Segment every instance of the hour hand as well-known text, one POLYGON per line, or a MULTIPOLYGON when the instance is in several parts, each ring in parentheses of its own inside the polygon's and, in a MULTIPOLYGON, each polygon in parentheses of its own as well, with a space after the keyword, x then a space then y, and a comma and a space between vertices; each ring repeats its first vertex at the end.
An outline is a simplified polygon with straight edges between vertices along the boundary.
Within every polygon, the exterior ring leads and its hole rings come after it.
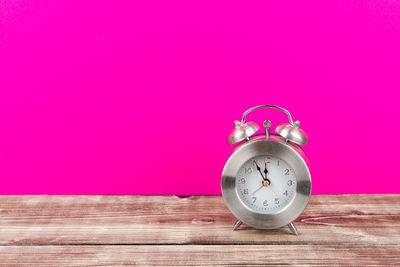
POLYGON ((265 180, 267 178, 268 170, 267 171, 266 161, 265 164, 264 174, 265 180))

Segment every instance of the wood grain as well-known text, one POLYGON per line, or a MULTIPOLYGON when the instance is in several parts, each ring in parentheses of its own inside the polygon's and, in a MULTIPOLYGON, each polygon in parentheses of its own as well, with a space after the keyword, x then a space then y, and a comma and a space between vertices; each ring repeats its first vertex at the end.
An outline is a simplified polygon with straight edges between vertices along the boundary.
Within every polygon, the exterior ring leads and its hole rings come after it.
POLYGON ((267 266, 288 265, 305 266, 316 265, 377 266, 385 265, 400 266, 400 246, 339 246, 287 245, 283 246, 271 245, 154 245, 99 246, 12 246, 0 247, 0 253, 1 265, 14 266, 123 266, 131 265, 150 266, 267 266))
POLYGON ((221 196, 194 196, 186 198, 179 198, 175 196, 0 196, 0 266, 120 266, 124 265, 155 266, 248 266, 286 265, 307 266, 313 265, 380 266, 385 265, 400 266, 400 195, 314 195, 302 216, 295 223, 301 235, 293 236, 287 227, 275 230, 256 230, 243 225, 238 231, 231 231, 235 219, 224 205, 221 196))
POLYGON ((277 230, 257 230, 244 226, 238 231, 231 231, 235 219, 224 205, 221 196, 195 196, 187 198, 179 198, 175 196, 0 196, 0 244, 269 244, 370 244, 398 245, 400 238, 400 195, 313 195, 304 213, 295 223, 301 235, 297 236, 291 235, 289 229, 285 227, 277 230))

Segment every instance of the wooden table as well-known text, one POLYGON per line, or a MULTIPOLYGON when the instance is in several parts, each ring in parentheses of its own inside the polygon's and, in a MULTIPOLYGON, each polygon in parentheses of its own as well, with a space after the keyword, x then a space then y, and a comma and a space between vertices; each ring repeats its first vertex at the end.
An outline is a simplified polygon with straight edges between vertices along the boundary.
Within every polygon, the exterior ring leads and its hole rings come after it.
POLYGON ((257 230, 242 225, 238 231, 231 231, 235 219, 226 208, 220 196, 193 196, 186 198, 180 198, 176 196, 0 196, 0 265, 29 266, 43 265, 48 266, 118 266, 127 265, 176 266, 185 265, 208 266, 234 265, 238 266, 285 265, 333 265, 337 264, 350 265, 400 265, 400 195, 313 195, 303 215, 295 222, 300 236, 292 235, 287 227, 275 230, 257 230))

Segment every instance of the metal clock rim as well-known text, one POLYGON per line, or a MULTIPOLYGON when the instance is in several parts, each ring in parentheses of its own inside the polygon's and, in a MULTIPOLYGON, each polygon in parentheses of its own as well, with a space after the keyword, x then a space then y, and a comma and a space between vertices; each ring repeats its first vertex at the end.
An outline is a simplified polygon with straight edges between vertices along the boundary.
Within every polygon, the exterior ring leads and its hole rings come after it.
POLYGON ((229 158, 223 170, 221 182, 222 195, 226 204, 234 216, 250 226, 261 229, 275 229, 286 225, 298 218, 307 205, 311 194, 311 176, 306 163, 302 157, 292 148, 288 145, 280 142, 269 140, 259 140, 246 143, 237 149, 229 158), (295 173, 297 182, 296 193, 294 197, 288 205, 283 209, 275 213, 270 213, 264 214, 253 211, 246 207, 240 199, 236 190, 236 176, 241 166, 248 160, 256 156, 272 155, 280 158, 286 161, 293 169, 295 173))

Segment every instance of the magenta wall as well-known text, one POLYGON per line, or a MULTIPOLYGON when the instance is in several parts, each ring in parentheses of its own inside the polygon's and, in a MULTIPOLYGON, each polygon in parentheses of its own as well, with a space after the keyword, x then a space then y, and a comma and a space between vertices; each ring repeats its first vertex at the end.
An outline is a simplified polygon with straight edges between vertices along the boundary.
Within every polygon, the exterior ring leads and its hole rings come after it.
MULTIPOLYGON (((399 119, 400 77, 400 1, 285 1, 222 1, 82 1, 0 0, 0 194, 219 194, 222 169, 232 150, 226 140, 235 119, 239 119, 245 110, 258 104, 275 104, 289 109, 311 138, 305 149, 312 161, 313 194, 360 193, 400 193, 398 152, 400 129, 399 119)), ((274 124, 287 118, 276 111, 260 111, 248 118, 260 122, 268 117, 274 124)))

